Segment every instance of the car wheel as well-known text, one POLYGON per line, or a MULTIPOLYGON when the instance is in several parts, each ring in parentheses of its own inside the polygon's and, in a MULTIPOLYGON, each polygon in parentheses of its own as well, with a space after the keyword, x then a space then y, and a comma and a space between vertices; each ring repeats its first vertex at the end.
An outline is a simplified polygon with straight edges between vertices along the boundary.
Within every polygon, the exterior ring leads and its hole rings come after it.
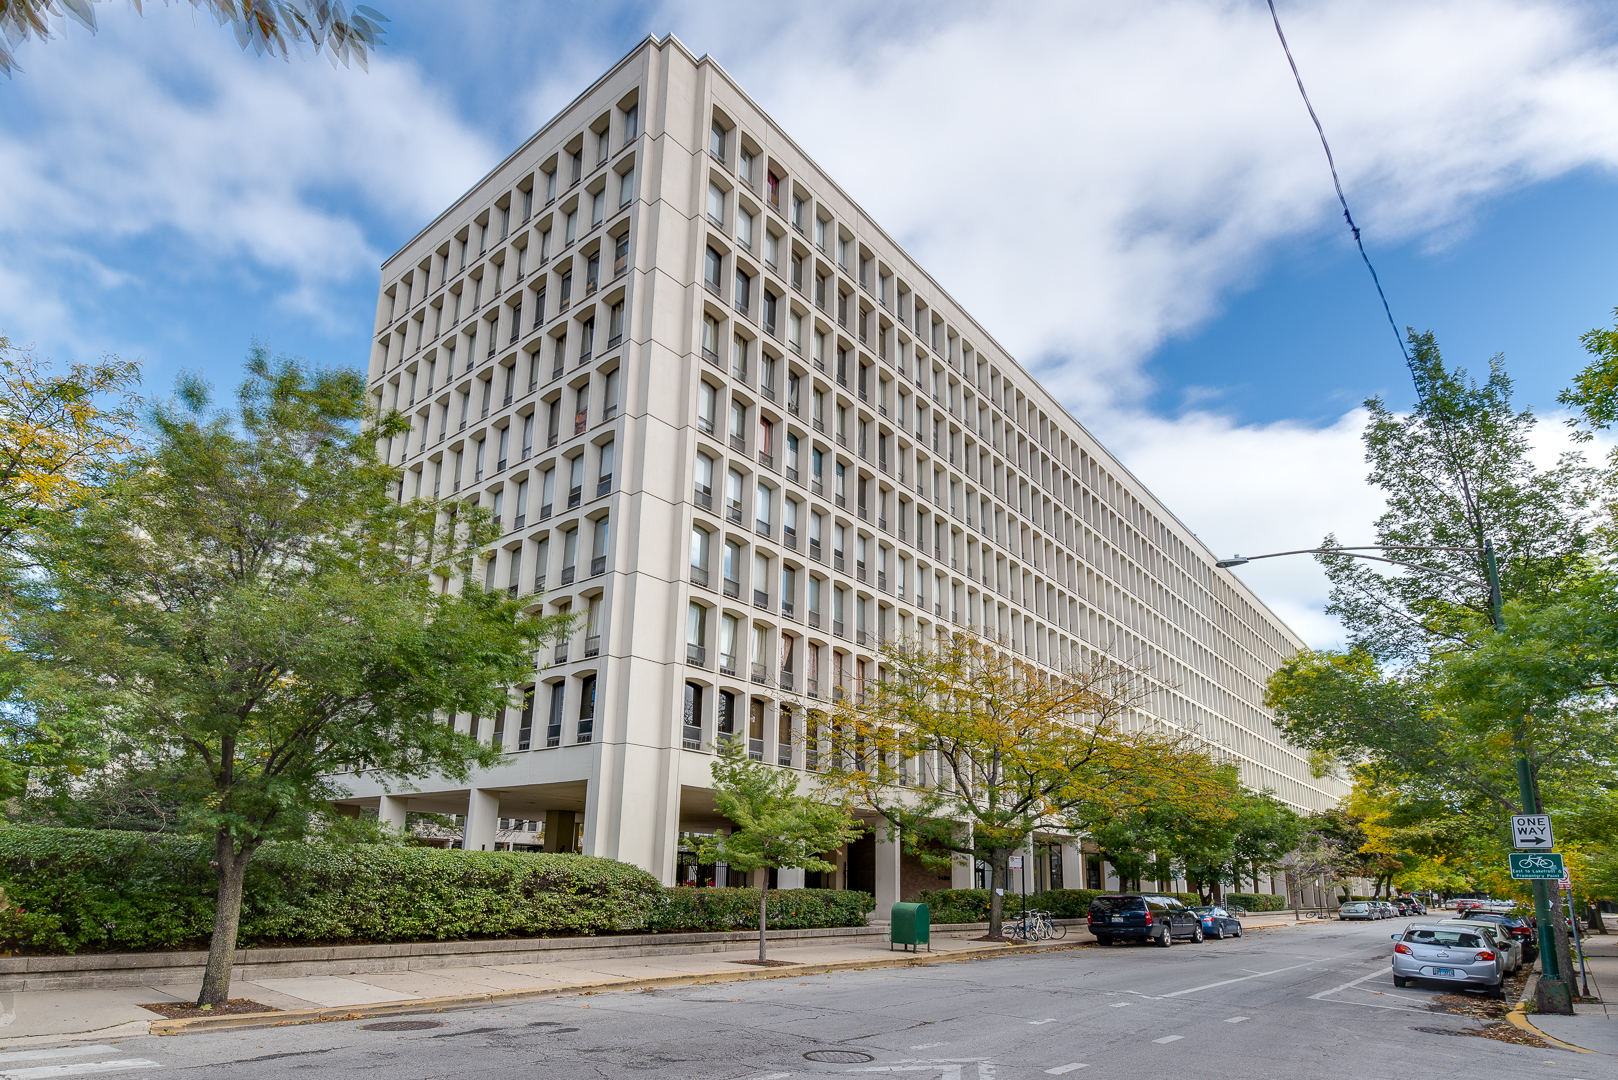
POLYGON ((1160 947, 1167 948, 1172 945, 1172 935, 1169 927, 1165 926, 1157 942, 1160 947))
POLYGON ((1240 939, 1243 935, 1243 927, 1238 923, 1234 931, 1234 936, 1240 939))
POLYGON ((1191 939, 1192 943, 1197 944, 1202 943, 1205 939, 1203 928, 1199 923, 1194 930, 1191 939))
POLYGON ((1397 988, 1403 988, 1407 986, 1409 981, 1407 978, 1395 975, 1393 978, 1393 985, 1397 988))
POLYGON ((1222 924, 1215 929, 1215 937, 1219 940, 1223 940, 1225 937, 1225 930, 1222 924))
POLYGON ((1097 935, 1096 939, 1097 943, 1102 946, 1109 946, 1113 943, 1110 937, 1097 935))
POLYGON ((1505 997, 1503 981, 1492 986, 1486 989, 1487 997, 1493 1000, 1503 1000, 1505 997))

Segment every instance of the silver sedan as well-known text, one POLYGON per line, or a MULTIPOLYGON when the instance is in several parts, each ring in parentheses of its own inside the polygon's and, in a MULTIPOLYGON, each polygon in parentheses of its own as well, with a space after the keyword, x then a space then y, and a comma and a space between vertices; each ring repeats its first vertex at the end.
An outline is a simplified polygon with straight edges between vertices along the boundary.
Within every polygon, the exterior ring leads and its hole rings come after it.
POLYGON ((1402 935, 1394 935, 1395 944, 1392 958, 1393 982, 1396 987, 1403 987, 1413 980, 1442 982, 1486 991, 1491 998, 1503 997, 1504 957, 1491 938, 1482 932, 1438 924, 1409 926, 1402 935))

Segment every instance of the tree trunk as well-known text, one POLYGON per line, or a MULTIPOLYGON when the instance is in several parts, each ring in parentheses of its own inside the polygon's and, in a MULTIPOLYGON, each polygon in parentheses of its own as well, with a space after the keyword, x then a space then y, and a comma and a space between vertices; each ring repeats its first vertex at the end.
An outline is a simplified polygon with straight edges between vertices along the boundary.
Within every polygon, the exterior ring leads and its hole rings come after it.
POLYGON ((222 829, 216 834, 216 852, 214 860, 218 882, 215 919, 207 964, 197 1004, 219 1008, 228 1004, 230 986, 239 927, 245 870, 253 852, 249 846, 237 853, 228 830, 222 829))
POLYGON ((1005 850, 996 849, 991 854, 990 903, 988 937, 994 939, 1001 937, 1004 908, 1004 885, 1007 879, 1005 850))
POLYGON ((766 963, 767 919, 768 869, 765 869, 760 891, 759 928, 759 963, 766 963))

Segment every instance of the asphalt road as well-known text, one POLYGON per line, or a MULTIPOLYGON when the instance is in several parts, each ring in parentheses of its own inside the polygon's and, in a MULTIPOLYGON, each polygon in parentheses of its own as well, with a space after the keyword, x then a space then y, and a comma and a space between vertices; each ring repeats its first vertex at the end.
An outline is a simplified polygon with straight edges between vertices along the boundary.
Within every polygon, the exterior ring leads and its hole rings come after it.
POLYGON ((1466 1031, 1478 1022, 1427 1009, 1438 988, 1394 989, 1388 972, 1389 934, 1411 920, 1266 930, 1203 945, 1085 947, 1000 959, 652 990, 612 991, 413 1017, 119 1040, 103 1048, 67 1047, 61 1057, 20 1059, 0 1054, 0 1079, 27 1080, 91 1073, 121 1078, 183 1072, 188 1080, 234 1077, 428 1078, 469 1076, 484 1080, 677 1077, 764 1080, 899 1073, 925 1080, 1006 1080, 1079 1074, 1091 1078, 1399 1078, 1618 1078, 1618 1060, 1419 1030, 1466 1031), (378 1027, 402 1021, 440 1025, 419 1031, 378 1027))

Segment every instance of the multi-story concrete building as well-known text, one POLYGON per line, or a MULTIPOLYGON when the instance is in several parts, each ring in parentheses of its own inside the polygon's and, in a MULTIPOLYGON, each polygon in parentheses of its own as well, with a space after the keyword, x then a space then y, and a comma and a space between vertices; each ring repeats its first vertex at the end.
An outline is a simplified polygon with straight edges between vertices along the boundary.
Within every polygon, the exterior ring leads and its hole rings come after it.
MULTIPOLYGON (((1333 803, 1341 792, 1278 735, 1261 704, 1265 679, 1301 642, 947 294, 712 61, 667 38, 641 44, 383 265, 370 379, 379 408, 402 410, 414 427, 383 449, 405 471, 401 497, 475 501, 493 512, 505 532, 480 573, 485 586, 532 597, 536 609, 578 613, 578 634, 546 654, 512 710, 455 722, 508 751, 502 764, 462 785, 388 794, 367 776, 348 777, 352 800, 402 824, 407 810, 464 816, 465 846, 575 850, 634 862, 669 882, 713 878, 682 852, 682 836, 718 827, 708 788, 712 746, 721 732, 745 738, 753 756, 802 770, 805 715, 834 693, 875 677, 876 644, 886 636, 971 628, 1045 665, 1101 648, 1145 663, 1164 683, 1156 711, 1169 723, 1193 727, 1240 762, 1245 782, 1310 810, 1333 803)), ((840 854, 835 883, 894 893, 939 883, 878 835, 840 854)), ((1101 866, 1058 838, 1039 857, 1040 880, 1099 886, 1101 866)))

